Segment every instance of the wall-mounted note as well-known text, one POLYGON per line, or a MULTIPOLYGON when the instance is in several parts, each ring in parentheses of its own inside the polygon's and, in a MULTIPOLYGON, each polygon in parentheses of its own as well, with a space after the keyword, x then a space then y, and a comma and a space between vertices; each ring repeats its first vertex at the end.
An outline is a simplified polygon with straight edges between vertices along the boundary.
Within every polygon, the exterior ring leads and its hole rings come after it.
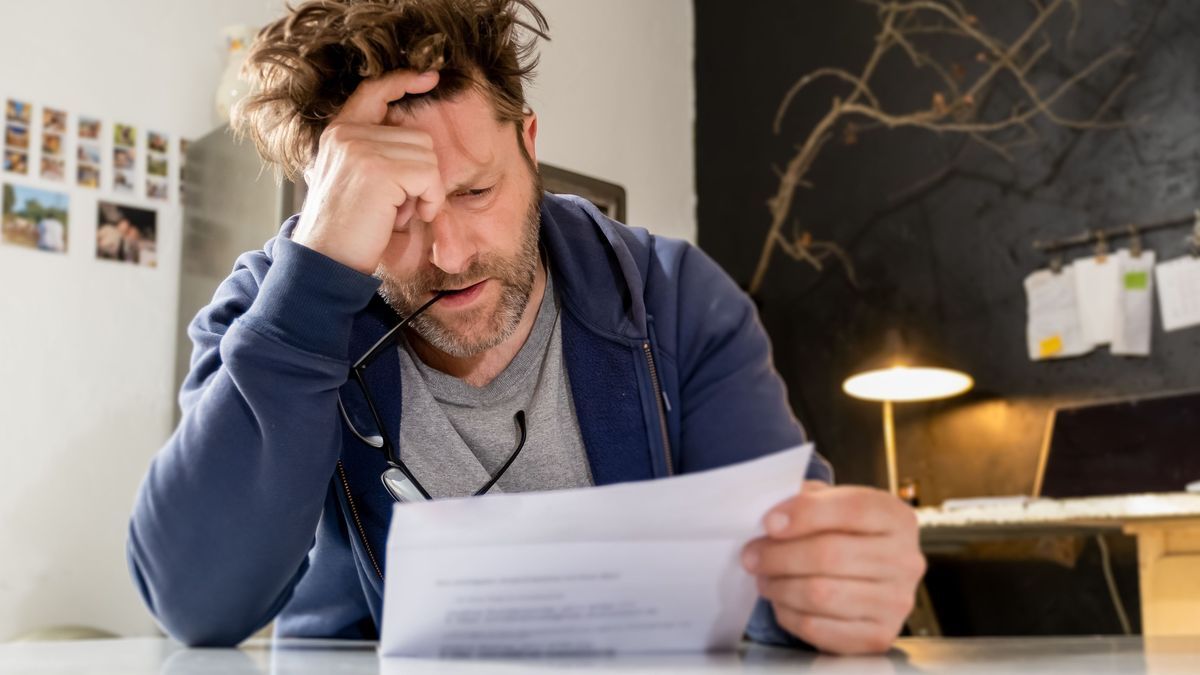
POLYGON ((1129 250, 1121 250, 1116 257, 1120 272, 1120 285, 1114 315, 1114 327, 1111 351, 1114 355, 1137 356, 1149 356, 1151 349, 1153 294, 1153 271, 1155 263, 1155 252, 1143 250, 1136 257, 1129 250))
POLYGON ((1024 282, 1028 304, 1027 340, 1029 357, 1033 361, 1078 356, 1090 352, 1094 345, 1084 338, 1076 295, 1076 285, 1073 266, 1067 266, 1058 273, 1047 270, 1039 270, 1029 275, 1024 282))
POLYGON ((1192 257, 1184 257, 1159 264, 1156 269, 1156 277, 1164 331, 1172 331, 1200 325, 1200 258, 1192 257))

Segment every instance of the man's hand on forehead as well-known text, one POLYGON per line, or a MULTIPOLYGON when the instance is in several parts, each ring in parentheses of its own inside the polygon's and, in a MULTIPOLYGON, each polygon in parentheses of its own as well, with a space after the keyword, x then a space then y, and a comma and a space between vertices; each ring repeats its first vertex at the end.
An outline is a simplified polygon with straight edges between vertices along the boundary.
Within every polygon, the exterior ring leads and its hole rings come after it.
POLYGON ((334 121, 348 123, 381 125, 385 121, 390 106, 411 94, 424 94, 436 87, 440 77, 437 71, 419 73, 412 71, 401 70, 391 72, 379 77, 363 81, 350 96, 334 121))
POLYGON ((361 82, 320 136, 317 155, 306 175, 311 190, 292 240, 366 274, 374 273, 393 233, 416 216, 427 223, 435 220, 447 197, 430 136, 421 131, 385 124, 391 104, 410 95, 427 93, 439 84, 438 72, 397 71, 361 82))

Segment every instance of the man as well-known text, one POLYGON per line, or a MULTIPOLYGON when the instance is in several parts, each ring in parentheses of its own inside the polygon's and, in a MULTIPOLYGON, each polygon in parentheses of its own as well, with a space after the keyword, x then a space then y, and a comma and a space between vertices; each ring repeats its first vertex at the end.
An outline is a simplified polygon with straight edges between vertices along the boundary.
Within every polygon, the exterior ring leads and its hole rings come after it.
MULTIPOLYGON (((536 171, 537 118, 525 105, 523 84, 535 64, 518 28, 544 37, 545 20, 529 0, 325 0, 301 5, 261 33, 249 60, 259 92, 240 111, 239 126, 288 174, 303 172, 311 189, 305 206, 263 250, 245 254, 190 329, 196 351, 180 399, 184 413, 179 428, 149 469, 131 521, 129 555, 136 582, 162 627, 189 644, 234 644, 275 618, 278 635, 375 638, 382 602, 385 538, 394 499, 471 495, 496 480, 493 491, 540 490, 656 478, 732 464, 803 442, 750 300, 698 249, 612 222, 581 200, 542 194, 536 171), (396 344, 379 339, 414 313, 396 344), (348 369, 370 351, 360 386, 348 369)), ((888 494, 862 488, 829 488, 830 470, 817 459, 803 493, 763 514, 768 536, 747 543, 743 561, 763 596, 747 631, 753 639, 777 643, 804 642, 837 654, 881 651, 897 636, 923 569, 912 512, 888 494)))

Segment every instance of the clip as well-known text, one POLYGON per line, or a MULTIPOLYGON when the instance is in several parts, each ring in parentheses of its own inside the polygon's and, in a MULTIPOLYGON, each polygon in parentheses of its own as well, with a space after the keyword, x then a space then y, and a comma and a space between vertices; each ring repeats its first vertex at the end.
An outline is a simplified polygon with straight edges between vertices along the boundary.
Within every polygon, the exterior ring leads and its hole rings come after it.
POLYGON ((1193 258, 1200 258, 1200 209, 1196 209, 1194 213, 1195 215, 1195 222, 1192 235, 1189 239, 1190 249, 1190 253, 1193 258))
POLYGON ((1102 264, 1106 262, 1110 251, 1108 246, 1106 233, 1102 230, 1095 230, 1092 235, 1098 240, 1094 250, 1097 263, 1102 264))
POLYGON ((1049 269, 1053 274, 1058 275, 1062 273, 1064 264, 1064 257, 1061 252, 1054 255, 1051 259, 1049 265, 1049 269))
POLYGON ((1130 253, 1133 258, 1140 258, 1143 251, 1142 242, 1140 236, 1139 229, 1136 224, 1131 223, 1127 226, 1130 232, 1129 236, 1131 241, 1130 246, 1130 253))

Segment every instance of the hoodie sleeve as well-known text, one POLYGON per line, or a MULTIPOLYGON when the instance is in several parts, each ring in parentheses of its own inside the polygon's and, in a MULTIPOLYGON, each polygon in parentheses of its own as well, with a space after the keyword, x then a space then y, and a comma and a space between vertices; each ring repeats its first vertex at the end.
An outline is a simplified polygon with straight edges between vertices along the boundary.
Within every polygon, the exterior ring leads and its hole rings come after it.
MULTIPOLYGON (((751 300, 716 263, 699 249, 689 246, 682 250, 679 263, 678 354, 681 395, 681 457, 686 465, 717 466, 768 454, 808 441, 804 430, 793 414, 787 399, 786 387, 773 365, 770 343, 751 300)), ((746 629, 748 637, 762 643, 803 647, 808 646, 778 625, 770 603, 760 598, 746 629)), ((833 482, 832 466, 815 452, 804 478, 833 482)))
POLYGON ((341 448, 341 425, 337 416, 336 391, 347 380, 349 343, 353 317, 368 304, 379 282, 281 236, 261 251, 244 255, 188 329, 194 346, 190 372, 180 393, 182 421, 164 447, 154 457, 137 496, 129 527, 127 554, 135 583, 156 620, 169 634, 189 645, 235 645, 270 621, 290 597, 292 589, 303 574, 341 448))

